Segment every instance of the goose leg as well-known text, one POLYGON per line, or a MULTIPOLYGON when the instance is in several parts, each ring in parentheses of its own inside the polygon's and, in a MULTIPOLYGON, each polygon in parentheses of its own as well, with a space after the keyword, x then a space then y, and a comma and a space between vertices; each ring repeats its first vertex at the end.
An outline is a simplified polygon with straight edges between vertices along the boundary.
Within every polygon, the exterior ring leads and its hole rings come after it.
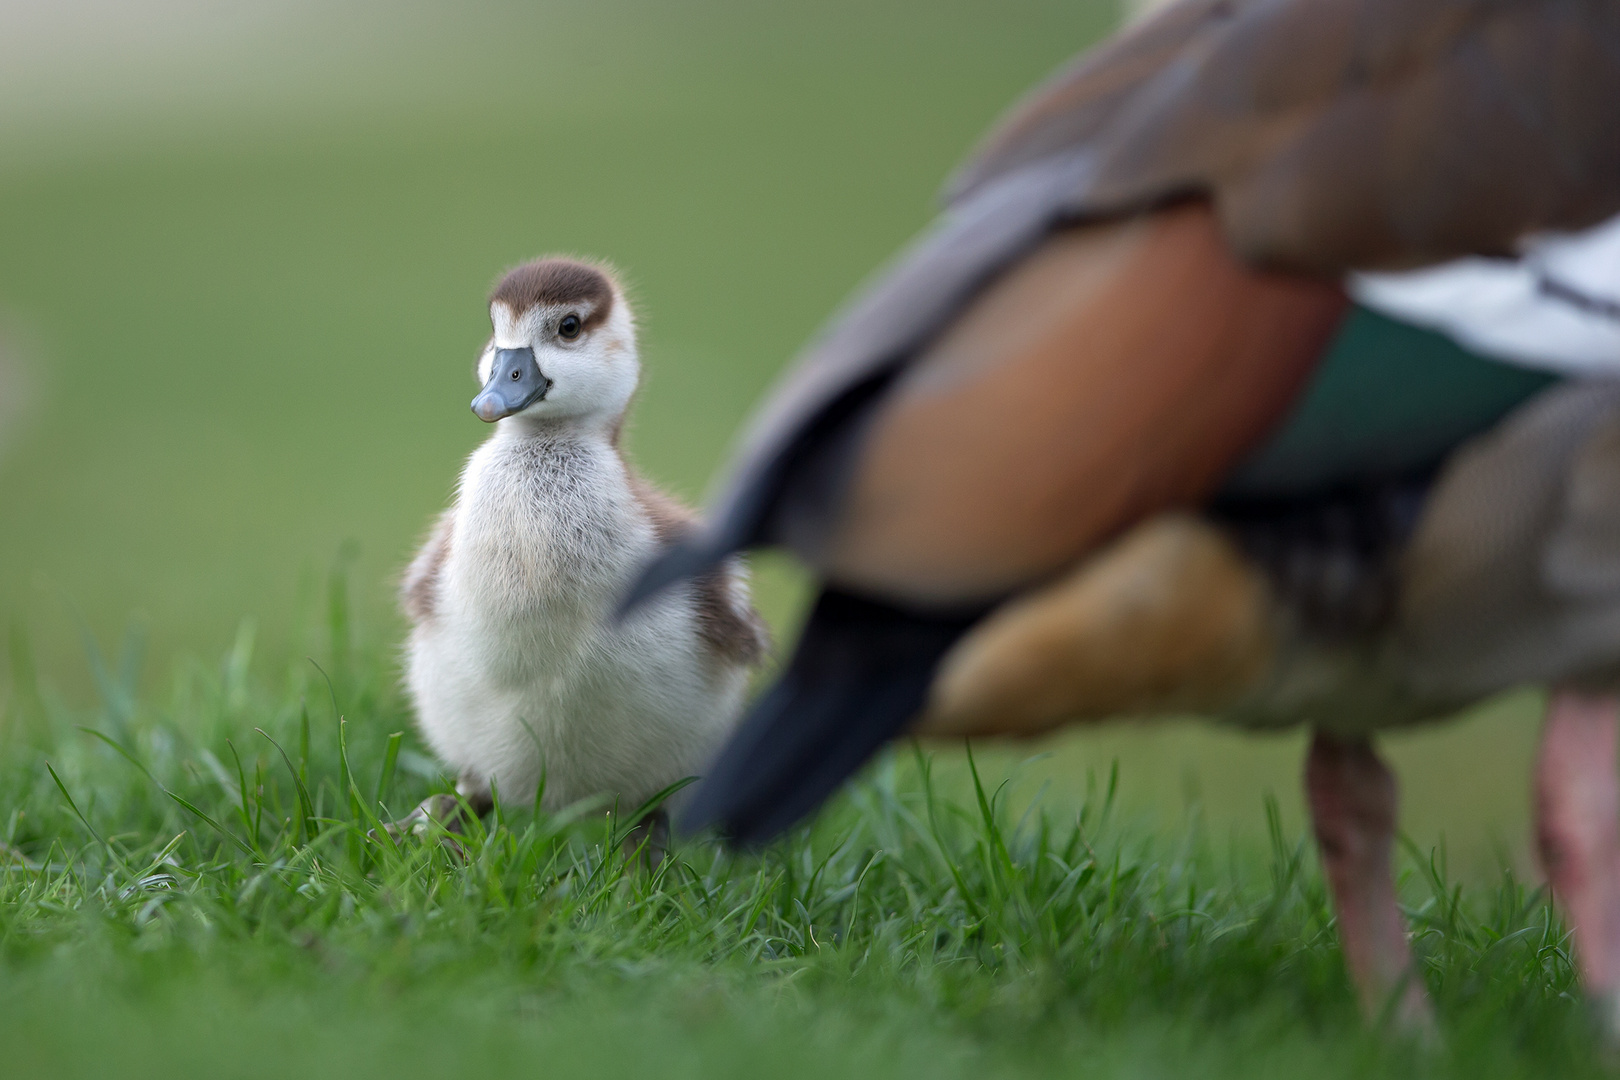
POLYGON ((1397 1028, 1426 1032, 1432 1025, 1432 1011, 1422 979, 1415 971, 1403 919, 1396 902, 1391 860, 1396 821, 1397 791, 1395 779, 1367 740, 1344 740, 1317 732, 1306 760, 1306 789, 1325 874, 1330 885, 1344 957, 1364 1013, 1370 1021, 1388 1017, 1397 1028))
POLYGON ((1535 789, 1536 833, 1541 861, 1553 893, 1572 929, 1577 963, 1586 991, 1603 1012, 1600 1018, 1609 1037, 1620 1037, 1620 780, 1616 771, 1617 736, 1620 732, 1620 697, 1563 690, 1554 693, 1549 702, 1537 765, 1535 789))

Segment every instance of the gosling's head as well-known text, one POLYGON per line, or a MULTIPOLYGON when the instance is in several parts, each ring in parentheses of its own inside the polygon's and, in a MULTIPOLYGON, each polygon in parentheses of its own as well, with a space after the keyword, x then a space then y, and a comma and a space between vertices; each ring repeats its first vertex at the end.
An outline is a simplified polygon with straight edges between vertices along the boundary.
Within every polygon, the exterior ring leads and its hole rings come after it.
POLYGON ((515 268, 504 276, 489 298, 493 335, 478 361, 477 376, 483 388, 472 402, 472 411, 487 423, 514 416, 538 424, 567 421, 614 426, 625 411, 639 379, 639 366, 632 315, 619 285, 605 268, 569 259, 543 258, 515 268))

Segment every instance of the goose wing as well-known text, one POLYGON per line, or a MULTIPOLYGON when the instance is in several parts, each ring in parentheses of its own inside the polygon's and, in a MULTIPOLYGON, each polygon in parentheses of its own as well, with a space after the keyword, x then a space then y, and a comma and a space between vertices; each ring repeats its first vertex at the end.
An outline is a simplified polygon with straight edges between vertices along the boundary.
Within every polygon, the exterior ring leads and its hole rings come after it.
POLYGON ((1040 579, 1148 513, 1205 498, 1247 447, 1277 423, 1343 311, 1344 271, 1418 266, 1470 253, 1507 253, 1536 229, 1586 227, 1620 208, 1620 10, 1608 0, 1187 0, 1082 59, 1013 113, 957 178, 942 217, 838 315, 757 414, 709 528, 650 567, 630 602, 743 546, 779 542, 796 550, 828 581, 783 680, 760 702, 695 794, 686 825, 716 821, 737 840, 762 840, 803 814, 917 713, 940 658, 992 601, 1040 579))
POLYGON ((1577 379, 1546 392, 1495 429, 1464 446, 1448 460, 1427 503, 1422 524, 1403 554, 1400 612, 1401 651, 1418 683, 1437 697, 1463 700, 1518 683, 1594 679, 1610 684, 1618 673, 1613 659, 1620 654, 1620 517, 1613 497, 1620 488, 1620 384, 1611 379, 1577 379))
POLYGON ((825 519, 873 406, 905 366, 990 284, 1065 224, 1144 211, 1184 198, 1209 198, 1231 250, 1248 263, 1338 275, 1348 269, 1411 267, 1469 254, 1506 252, 1536 229, 1584 227, 1620 210, 1620 8, 1609 0, 1184 0, 1078 59, 1010 113, 951 183, 947 210, 933 226, 857 294, 766 401, 741 444, 709 528, 650 567, 628 604, 740 547, 784 540, 784 521, 825 519))
POLYGON ((1430 264, 1472 253, 1509 252, 1528 232, 1589 226, 1615 212, 1620 181, 1620 7, 1598 0, 1186 0, 1071 64, 1010 112, 949 186, 953 202, 966 201, 998 179, 1051 159, 1082 152, 1093 168, 1067 200, 1072 210, 1115 214, 1177 195, 1209 195, 1233 250, 1248 262, 1323 272, 1430 264))

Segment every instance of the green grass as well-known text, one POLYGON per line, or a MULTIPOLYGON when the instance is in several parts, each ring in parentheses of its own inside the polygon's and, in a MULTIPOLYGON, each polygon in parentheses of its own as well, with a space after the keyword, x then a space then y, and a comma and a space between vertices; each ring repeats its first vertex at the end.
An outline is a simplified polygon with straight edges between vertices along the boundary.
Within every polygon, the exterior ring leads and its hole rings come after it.
POLYGON ((572 1074, 974 1076, 1529 1076, 1603 1074, 1570 971, 1566 936, 1540 893, 1505 871, 1492 883, 1457 885, 1439 857, 1410 850, 1401 881, 1425 978, 1436 996, 1447 1047, 1431 1051, 1363 1031, 1350 998, 1312 849, 1271 807, 1268 840, 1220 842, 1192 816, 1177 829, 1140 831, 1119 813, 1116 774, 1092 772, 1083 797, 1065 808, 1014 795, 1006 766, 908 746, 885 758, 815 823, 763 852, 731 856, 704 838, 685 841, 652 873, 618 847, 627 818, 590 804, 554 816, 503 806, 456 851, 432 840, 379 838, 375 826, 447 784, 415 744, 386 653, 351 641, 336 578, 320 661, 264 670, 244 634, 218 664, 180 667, 166 696, 144 698, 106 661, 99 706, 78 712, 24 685, 7 711, 0 772, 0 1024, 9 1075, 407 1075, 511 1069, 572 1074))

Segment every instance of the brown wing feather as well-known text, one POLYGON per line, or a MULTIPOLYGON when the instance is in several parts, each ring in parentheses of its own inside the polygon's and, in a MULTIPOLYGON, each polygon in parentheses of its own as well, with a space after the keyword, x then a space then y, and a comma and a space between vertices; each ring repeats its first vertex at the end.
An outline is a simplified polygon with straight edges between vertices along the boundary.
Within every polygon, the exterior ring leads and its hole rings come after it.
POLYGON ((1449 460, 1427 503, 1421 524, 1403 556, 1399 616, 1401 655, 1433 692, 1463 698, 1522 682, 1562 681, 1600 675, 1613 682, 1620 644, 1620 541, 1611 530, 1612 481, 1620 472, 1620 388, 1608 380, 1584 380, 1554 387, 1520 409, 1490 433, 1465 446, 1449 460))
POLYGON ((1233 249, 1252 262, 1322 271, 1419 265, 1474 252, 1506 251, 1531 230, 1589 226, 1620 208, 1620 4, 1597 0, 1189 0, 1085 57, 1016 108, 957 177, 952 198, 961 200, 1008 173, 1055 154, 1085 152, 1097 169, 1073 195, 1074 212, 1119 213, 1189 193, 1212 196, 1233 249))
POLYGON ((1149 217, 1061 232, 989 290, 897 382, 870 426, 832 534, 816 563, 833 583, 890 598, 936 604, 984 601, 1057 571, 1138 518, 1170 506, 1195 505, 1211 493, 1240 455, 1269 429, 1296 394, 1346 307, 1343 293, 1334 283, 1251 271, 1229 257, 1207 207, 1194 204, 1149 217))
POLYGON ((998 177, 1055 154, 1072 151, 1122 124, 1118 114, 1148 87, 1157 84, 1175 64, 1184 78, 1211 47, 1219 27, 1231 20, 1231 0, 1183 0, 1070 60, 1063 68, 1013 106, 951 178, 946 189, 948 202, 961 202, 998 177))
POLYGON ((1562 518, 1547 542, 1542 561, 1542 577, 1551 591, 1568 600, 1609 602, 1620 595, 1620 500, 1615 499, 1620 490, 1620 415, 1612 414, 1586 441, 1571 466, 1565 486, 1562 518))

